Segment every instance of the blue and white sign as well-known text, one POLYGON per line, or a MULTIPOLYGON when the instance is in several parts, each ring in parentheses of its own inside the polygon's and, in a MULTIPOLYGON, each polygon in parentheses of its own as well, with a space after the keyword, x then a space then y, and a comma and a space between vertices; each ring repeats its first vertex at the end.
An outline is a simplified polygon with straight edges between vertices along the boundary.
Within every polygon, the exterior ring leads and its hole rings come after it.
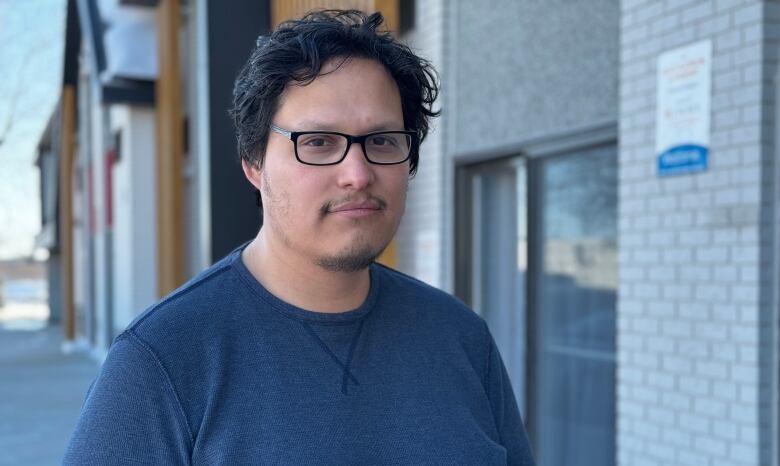
POLYGON ((657 154, 658 174, 662 176, 703 171, 707 169, 710 137, 711 80, 712 42, 707 40, 662 53, 658 59, 657 80, 656 131, 655 153, 657 154))

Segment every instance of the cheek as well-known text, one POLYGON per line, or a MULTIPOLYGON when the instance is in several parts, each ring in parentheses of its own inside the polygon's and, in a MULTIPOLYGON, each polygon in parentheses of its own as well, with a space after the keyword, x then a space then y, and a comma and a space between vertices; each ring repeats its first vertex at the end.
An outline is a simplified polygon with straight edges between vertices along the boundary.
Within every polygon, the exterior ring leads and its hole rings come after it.
POLYGON ((394 177, 392 186, 391 188, 393 192, 393 197, 401 203, 400 210, 403 210, 408 188, 409 177, 408 176, 408 172, 405 171, 398 174, 394 177))
POLYGON ((288 221, 293 222, 304 228, 308 225, 312 225, 322 220, 321 207, 329 200, 327 196, 328 191, 328 185, 327 181, 324 177, 306 170, 292 170, 284 181, 286 189, 289 195, 290 217, 288 221))

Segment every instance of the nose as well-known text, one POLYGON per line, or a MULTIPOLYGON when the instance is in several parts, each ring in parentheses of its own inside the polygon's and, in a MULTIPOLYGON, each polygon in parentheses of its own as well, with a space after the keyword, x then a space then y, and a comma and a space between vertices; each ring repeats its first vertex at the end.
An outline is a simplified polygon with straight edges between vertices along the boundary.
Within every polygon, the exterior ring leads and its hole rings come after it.
POLYGON ((339 175, 338 182, 339 186, 346 189, 361 190, 369 186, 374 180, 375 174, 373 166, 369 163, 364 154, 360 143, 354 142, 350 146, 344 160, 336 166, 339 170, 339 175))

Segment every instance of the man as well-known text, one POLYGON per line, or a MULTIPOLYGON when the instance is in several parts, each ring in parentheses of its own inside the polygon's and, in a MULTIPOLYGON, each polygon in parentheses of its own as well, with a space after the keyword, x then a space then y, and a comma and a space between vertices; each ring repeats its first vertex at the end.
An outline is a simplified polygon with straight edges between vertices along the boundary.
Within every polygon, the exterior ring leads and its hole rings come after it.
POLYGON ((102 370, 90 390, 65 459, 65 464, 290 465, 533 465, 526 435, 505 369, 485 322, 453 297, 373 262, 393 237, 403 213, 408 180, 417 168, 419 143, 426 135, 437 90, 431 66, 378 29, 382 16, 329 10, 284 24, 258 44, 236 82, 233 114, 244 173, 260 193, 264 224, 255 238, 141 315, 115 341, 102 370))

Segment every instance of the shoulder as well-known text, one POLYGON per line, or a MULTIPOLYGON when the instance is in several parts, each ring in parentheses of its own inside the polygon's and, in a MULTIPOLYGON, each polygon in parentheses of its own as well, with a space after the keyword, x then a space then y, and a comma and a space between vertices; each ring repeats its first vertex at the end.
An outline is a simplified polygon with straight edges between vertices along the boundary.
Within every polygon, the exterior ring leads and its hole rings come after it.
POLYGON ((446 358, 440 362, 444 366, 450 366, 457 361, 470 365, 483 382, 488 373, 488 361, 490 357, 492 337, 486 323, 482 317, 457 298, 443 291, 402 273, 378 264, 375 268, 381 275, 381 303, 385 324, 390 328, 404 328, 404 334, 412 340, 426 345, 428 354, 439 355, 446 358), (458 354, 462 355, 461 359, 456 358, 458 354))
POLYGON ((236 250, 221 260, 197 275, 180 287, 144 311, 133 320, 125 331, 149 346, 152 351, 165 353, 168 349, 175 351, 177 347, 186 343, 190 347, 206 337, 215 337, 214 327, 220 325, 230 319, 224 319, 224 313, 241 307, 232 305, 240 298, 246 287, 240 276, 234 270, 236 260, 240 260, 240 250, 236 250))
MULTIPOLYGON (((140 380, 154 378, 166 381, 166 386, 174 398, 181 401, 181 410, 188 426, 198 426, 208 400, 210 387, 219 385, 226 359, 222 357, 227 348, 233 347, 243 327, 241 321, 251 310, 248 305, 248 287, 242 275, 236 271, 236 261, 240 261, 240 249, 232 253, 199 274, 179 288, 140 314, 114 341, 108 355, 107 362, 113 359, 114 364, 128 363, 132 365, 131 377, 140 380), (133 358, 146 360, 146 365, 135 364, 133 358)), ((157 384, 158 389, 164 389, 157 384)))
POLYGON ((170 379, 155 356, 129 332, 125 332, 117 338, 98 375, 89 389, 63 459, 63 465, 102 464, 117 464, 118 458, 131 456, 141 464, 186 464, 193 444, 193 431, 170 379), (156 448, 149 448, 148 438, 154 438, 156 448), (123 435, 116 435, 119 430, 123 435))
POLYGON ((374 270, 381 275, 383 300, 392 302, 406 313, 411 313, 410 317, 418 321, 428 321, 435 325, 442 325, 469 333, 474 333, 482 339, 487 328, 484 320, 474 311, 459 299, 444 291, 396 270, 380 264, 374 264, 374 270))

